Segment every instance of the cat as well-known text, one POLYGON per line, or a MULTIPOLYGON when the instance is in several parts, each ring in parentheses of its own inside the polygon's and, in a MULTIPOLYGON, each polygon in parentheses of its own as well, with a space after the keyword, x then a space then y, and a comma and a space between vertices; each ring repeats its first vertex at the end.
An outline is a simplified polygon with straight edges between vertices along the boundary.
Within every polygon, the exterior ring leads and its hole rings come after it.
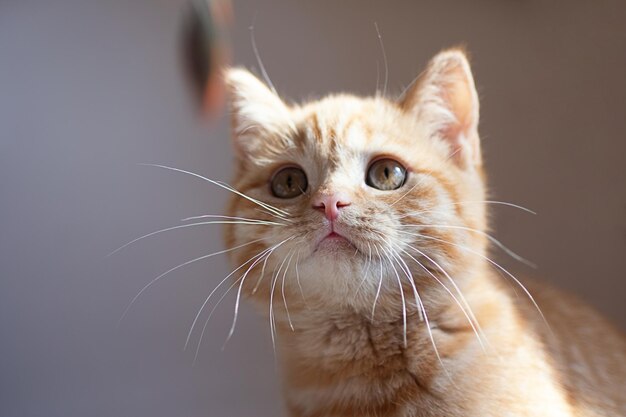
POLYGON ((236 158, 234 189, 239 192, 229 201, 228 214, 249 223, 225 225, 225 244, 233 250, 230 257, 242 275, 232 283, 240 296, 251 300, 268 318, 282 375, 287 410, 290 417, 527 416, 626 416, 626 337, 599 314, 577 300, 543 284, 521 282, 489 258, 488 211, 489 206, 478 131, 479 102, 467 56, 463 49, 454 48, 437 53, 425 70, 397 101, 380 96, 363 98, 341 93, 302 105, 286 104, 273 90, 245 69, 232 68, 224 72, 232 117, 232 134, 236 158))

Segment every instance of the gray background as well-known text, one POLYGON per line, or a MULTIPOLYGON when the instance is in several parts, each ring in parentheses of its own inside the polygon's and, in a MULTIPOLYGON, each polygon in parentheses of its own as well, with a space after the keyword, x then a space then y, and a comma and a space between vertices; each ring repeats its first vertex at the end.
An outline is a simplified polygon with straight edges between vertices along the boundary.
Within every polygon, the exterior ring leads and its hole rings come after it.
MULTIPOLYGON (((179 270, 144 294, 118 329, 115 323, 129 300, 153 277, 177 264, 221 248, 219 227, 210 226, 173 232, 143 241, 108 259, 104 255, 132 238, 177 223, 183 216, 222 212, 226 193, 189 177, 135 164, 139 162, 166 163, 227 181, 231 170, 231 154, 225 116, 212 126, 199 120, 180 66, 179 36, 183 1, 6 1, 0 1, 0 416, 278 416, 282 411, 267 323, 244 307, 238 329, 224 353, 220 350, 232 317, 233 298, 227 298, 209 326, 197 363, 193 365, 193 351, 182 351, 188 327, 205 296, 229 269, 222 256, 179 270)), ((465 41, 470 48, 482 101, 481 131, 494 198, 524 204, 540 213, 535 217, 509 208, 494 208, 494 221, 499 238, 540 266, 537 272, 497 257, 522 274, 534 274, 581 295, 621 325, 626 326, 624 298, 626 263, 626 4, 622 1, 437 1, 235 1, 236 22, 233 32, 235 62, 255 68, 248 28, 254 18, 258 45, 274 85, 289 98, 300 99, 339 90, 368 94, 375 90, 378 64, 382 78, 382 60, 373 21, 381 28, 389 63, 389 91, 398 93, 439 49, 465 41)))

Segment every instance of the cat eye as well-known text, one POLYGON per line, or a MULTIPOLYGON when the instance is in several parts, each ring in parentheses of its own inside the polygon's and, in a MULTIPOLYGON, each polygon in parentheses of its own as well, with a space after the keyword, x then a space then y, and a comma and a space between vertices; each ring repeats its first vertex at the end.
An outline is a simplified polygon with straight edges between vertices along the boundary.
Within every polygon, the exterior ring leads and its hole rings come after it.
POLYGON ((385 191, 398 189, 404 184, 406 177, 406 169, 398 162, 392 159, 379 159, 370 165, 366 177, 366 184, 377 189, 385 191))
POLYGON ((304 193, 308 186, 306 174, 301 168, 295 167, 287 167, 278 171, 273 177, 271 181, 271 189, 274 196, 285 199, 294 198, 304 193))

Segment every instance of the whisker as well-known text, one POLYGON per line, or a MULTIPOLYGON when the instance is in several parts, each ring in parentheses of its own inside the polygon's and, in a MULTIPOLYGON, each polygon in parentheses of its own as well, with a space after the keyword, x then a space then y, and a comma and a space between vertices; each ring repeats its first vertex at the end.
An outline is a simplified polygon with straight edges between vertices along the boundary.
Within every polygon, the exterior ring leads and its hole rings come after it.
MULTIPOLYGON (((239 283, 243 284, 243 280, 252 267, 251 266, 245 274, 230 285, 228 289, 225 291, 217 302, 213 307, 204 323, 195 352, 194 364, 197 358, 207 326, 212 316, 222 301, 235 286, 239 283)), ((264 264, 275 249, 290 239, 286 239, 278 244, 266 249, 260 253, 254 264, 258 264, 257 261, 263 260, 264 264)), ((240 296, 240 291, 238 294, 236 302, 235 315, 231 329, 234 333, 234 328, 236 321, 240 296)), ((222 347, 223 350, 231 335, 229 332, 229 336, 222 347)), ((222 281, 215 290, 224 282, 222 281)), ((204 303, 202 307, 204 307, 204 303)), ((186 349, 187 344, 185 346, 186 349)))
POLYGON ((472 328, 474 333, 480 342, 480 337, 477 332, 476 328, 474 327, 474 323, 463 306, 459 300, 442 281, 427 268, 418 260, 414 257, 407 251, 403 249, 401 249, 405 254, 415 262, 427 273, 448 293, 458 306, 472 328))
POLYGON ((378 249, 378 245, 374 244, 374 249, 376 250, 379 261, 380 267, 380 277, 376 293, 373 304, 371 315, 371 322, 375 321, 374 320, 374 317, 376 305, 378 299, 380 295, 383 279, 383 269, 382 258, 380 257, 380 253, 378 249))
POLYGON ((487 340, 486 339, 483 331, 474 313, 459 287, 454 280, 442 266, 424 252, 410 245, 406 245, 410 248, 418 253, 429 261, 439 269, 444 275, 448 280, 459 295, 460 298, 467 309, 468 314, 472 318, 469 321, 471 327, 476 335, 480 345, 484 351, 485 347, 483 339, 487 340))
POLYGON ((379 91, 380 72, 380 64, 378 60, 376 60, 376 78, 375 91, 377 95, 379 91))
MULTIPOLYGON (((417 288, 414 281, 413 276, 408 266, 404 260, 400 255, 393 247, 395 246, 393 242, 388 241, 390 248, 391 253, 394 258, 398 263, 398 264, 411 284, 414 288, 414 293, 417 294, 417 288)), ((419 319, 421 321, 425 320, 422 314, 422 310, 418 307, 423 304, 421 298, 419 295, 416 298, 416 305, 418 313, 419 319)))
POLYGON ((269 215, 282 221, 285 221, 289 223, 292 223, 292 220, 288 219, 284 217, 279 216, 275 214, 259 208, 255 208, 254 210, 258 212, 263 213, 267 215, 269 215))
MULTIPOLYGON (((388 62, 385 49, 383 42, 381 33, 378 26, 377 22, 374 22, 374 23, 382 53, 385 71, 384 79, 383 92, 382 97, 386 97, 388 81, 388 72, 389 74, 388 66, 388 62)), ((377 85, 378 87, 378 83, 377 81, 377 85)))
POLYGON ((195 364, 197 360, 202 343, 207 326, 214 313, 224 299, 230 292, 239 282, 239 278, 238 280, 234 281, 221 296, 216 303, 212 308, 207 317, 202 328, 198 343, 195 350, 194 357, 192 364, 195 364))
MULTIPOLYGON (((256 294, 256 293, 263 278, 265 274, 265 272, 267 261, 269 258, 269 256, 264 259, 261 273, 254 288, 253 289, 252 294, 256 294)), ((270 256, 273 251, 273 248, 270 252, 270 256)))
POLYGON ((407 318, 406 303, 404 293, 399 275, 390 257, 386 251, 384 253, 388 260, 396 276, 400 291, 402 304, 403 324, 403 340, 405 348, 407 347, 407 318))
POLYGON ((158 276, 152 280, 141 289, 129 303, 118 321, 118 326, 119 326, 136 300, 150 287, 158 281, 166 276, 172 272, 183 267, 196 262, 202 260, 221 254, 227 253, 258 242, 266 238, 260 238, 232 248, 223 250, 206 255, 190 260, 171 268, 158 276))
POLYGON ((299 288, 300 293, 305 304, 306 305, 307 304, 306 297, 305 298, 304 293, 300 280, 299 270, 298 267, 298 263, 301 251, 301 249, 299 249, 297 253, 296 261, 295 263, 296 281, 299 288))
POLYGON ((193 216, 181 219, 181 222, 183 222, 191 220, 195 220, 205 218, 216 218, 232 220, 238 220, 251 222, 255 222, 259 224, 275 225, 286 226, 286 224, 284 223, 275 222, 261 219, 254 219, 242 217, 221 215, 205 214, 203 215, 193 216))
POLYGON ((502 250, 507 254, 518 261, 523 263, 531 267, 536 268, 536 264, 532 263, 516 253, 507 247, 500 241, 491 235, 485 232, 478 229, 463 226, 449 225, 416 224, 411 224, 409 225, 403 225, 406 227, 425 227, 444 228, 464 230, 473 232, 481 235, 486 237, 490 241, 502 250))
POLYGON ((476 201, 464 201, 454 203, 456 204, 469 204, 473 203, 484 204, 488 204, 501 205, 510 207, 518 209, 533 215, 537 215, 537 212, 521 205, 503 201, 489 200, 478 200, 476 201))
POLYGON ((242 193, 233 187, 229 184, 223 181, 215 181, 216 184, 247 199, 273 212, 270 209, 278 211, 278 213, 273 213, 279 216, 283 215, 284 216, 289 216, 292 214, 286 211, 281 210, 269 204, 254 198, 242 193))
POLYGON ((120 251, 125 248, 139 241, 155 235, 163 233, 169 231, 203 225, 224 224, 256 225, 261 225, 264 223, 235 220, 216 220, 214 221, 198 222, 194 223, 179 225, 166 228, 155 231, 136 238, 125 244, 116 249, 106 256, 109 257, 120 251))
POLYGON ((270 327, 271 336, 273 349, 275 358, 276 358, 276 349, 275 340, 276 338, 275 333, 277 336, 276 329, 275 316, 273 312, 273 301, 275 288, 280 272, 286 261, 287 256, 285 256, 277 272, 273 275, 270 293, 269 315, 270 327))
MULTIPOLYGON (((256 293, 265 274, 266 262, 269 257, 264 260, 261 274, 252 292, 252 295, 256 293)), ((297 236, 292 236, 282 242, 281 241, 281 245, 285 242, 293 239, 297 236)), ((272 252, 279 247, 277 246, 278 247, 273 248, 271 252, 272 252)), ((276 272, 275 269, 274 272, 276 272)))
POLYGON ((274 94, 278 95, 276 90, 267 73, 256 44, 254 29, 254 22, 256 19, 256 15, 253 20, 253 23, 249 26, 251 43, 253 50, 255 56, 263 76, 263 77, 274 94))
MULTIPOLYGON (((453 202, 442 204, 437 208, 459 205, 470 204, 486 204, 501 205, 518 209, 533 215, 537 215, 536 212, 528 208, 514 203, 502 201, 488 200, 478 200, 474 201, 467 201, 453 202)), ((419 211, 415 213, 409 213, 403 216, 406 217, 416 214, 419 214, 433 212, 437 212, 441 210, 435 209, 430 210, 425 210, 419 211)))
POLYGON ((360 289, 365 282, 367 280, 372 258, 371 247, 370 243, 369 242, 367 243, 368 247, 368 253, 369 253, 365 271, 363 274, 363 277, 360 282, 355 291, 355 297, 357 296, 360 289))
MULTIPOLYGON (((196 362, 202 343, 207 326, 211 318, 221 303, 224 299, 237 284, 242 283, 245 276, 251 269, 249 267, 245 274, 233 282, 221 296, 215 304, 209 313, 204 323, 195 352, 194 356, 193 365, 196 362)), ((267 253, 256 259, 253 265, 256 265, 258 260, 259 262, 263 257, 267 258, 271 253, 267 253)), ((228 341, 228 338, 223 345, 222 349, 223 351, 228 341)), ((236 305, 235 313, 237 313, 238 305, 236 305)), ((235 302, 238 303, 239 299, 235 302)))
POLYGON ((285 307, 286 313, 288 320, 289 325, 292 331, 294 331, 294 327, 292 323, 287 303, 284 290, 285 288, 285 278, 292 259, 294 255, 295 254, 290 251, 291 255, 288 261, 284 271, 282 279, 281 290, 283 301, 285 307))
POLYGON ((534 298, 530 293, 526 287, 511 273, 499 264, 488 257, 478 252, 459 244, 430 236, 420 235, 420 237, 437 241, 458 247, 481 258, 485 260, 495 267, 502 271, 514 281, 524 292, 537 310, 548 329, 552 332, 552 330, 544 315, 542 311, 539 307, 534 298))
MULTIPOLYGON (((442 368, 451 382, 454 383, 448 371, 443 362, 438 349, 435 342, 431 327, 425 307, 422 301, 409 268, 399 254, 392 248, 390 249, 395 253, 396 259, 401 260, 406 268, 405 274, 413 290, 415 299, 416 301, 416 305, 420 314, 421 321, 424 321, 426 326, 427 331, 436 356, 442 368)), ((391 242, 392 247, 394 242, 391 242)))
POLYGON ((176 168, 158 164, 142 163, 138 165, 156 167, 174 171, 190 175, 198 178, 208 182, 222 188, 232 192, 254 203, 279 216, 288 216, 291 215, 287 212, 255 199, 240 192, 229 185, 225 183, 220 181, 216 181, 195 173, 188 171, 176 168))
POLYGON ((264 250, 255 255, 242 264, 238 267, 232 271, 224 278, 218 284, 210 293, 205 300, 201 306, 193 321, 187 336, 185 344, 183 349, 186 349, 188 345, 195 326, 199 317, 207 304, 215 292, 233 275, 239 270, 249 263, 254 261, 257 257, 262 257, 268 249, 264 249, 264 250))
MULTIPOLYGON (((244 283, 246 278, 250 272, 257 264, 261 262, 261 258, 257 258, 246 271, 238 281, 240 282, 236 297, 234 314, 233 317, 233 321, 227 337, 222 347, 222 351, 234 333, 237 321, 239 309, 241 294, 244 283)), ((270 251, 266 257, 272 253, 270 251)))

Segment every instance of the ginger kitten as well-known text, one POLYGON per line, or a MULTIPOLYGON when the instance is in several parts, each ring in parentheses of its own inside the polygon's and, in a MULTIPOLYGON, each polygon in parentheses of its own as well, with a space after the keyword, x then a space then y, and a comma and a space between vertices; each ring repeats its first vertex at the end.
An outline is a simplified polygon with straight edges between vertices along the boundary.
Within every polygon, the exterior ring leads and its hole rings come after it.
POLYGON ((303 105, 288 105, 245 69, 227 71, 237 163, 234 188, 251 198, 232 197, 228 215, 267 222, 227 225, 226 242, 229 248, 256 241, 230 253, 242 274, 235 282, 239 295, 251 299, 268 317, 284 379, 285 401, 291 417, 510 416, 626 416, 626 337, 593 310, 568 296, 544 286, 530 285, 534 302, 516 280, 488 258, 486 187, 478 133, 479 103, 468 61, 461 50, 447 50, 434 57, 425 71, 400 100, 334 95, 303 105))

